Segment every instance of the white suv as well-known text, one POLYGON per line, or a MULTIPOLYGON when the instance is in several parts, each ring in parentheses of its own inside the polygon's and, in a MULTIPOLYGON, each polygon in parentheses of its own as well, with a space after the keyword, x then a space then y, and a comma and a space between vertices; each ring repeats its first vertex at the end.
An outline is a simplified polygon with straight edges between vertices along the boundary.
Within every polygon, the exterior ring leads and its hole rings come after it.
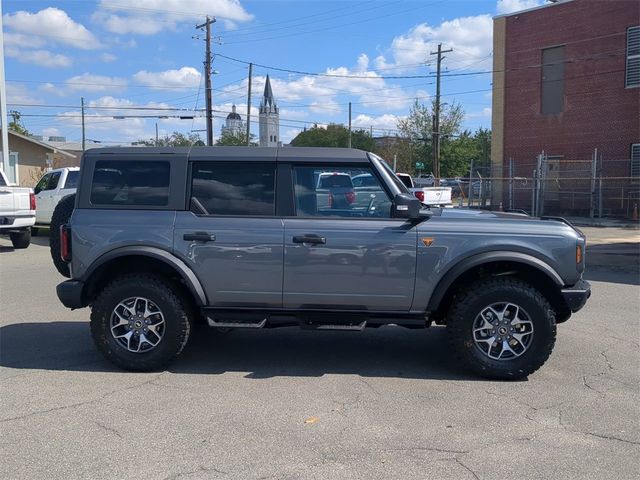
POLYGON ((49 226, 53 212, 59 201, 67 195, 76 193, 76 191, 79 175, 79 168, 77 167, 55 169, 47 172, 39 181, 34 188, 37 206, 36 215, 36 226, 49 226))

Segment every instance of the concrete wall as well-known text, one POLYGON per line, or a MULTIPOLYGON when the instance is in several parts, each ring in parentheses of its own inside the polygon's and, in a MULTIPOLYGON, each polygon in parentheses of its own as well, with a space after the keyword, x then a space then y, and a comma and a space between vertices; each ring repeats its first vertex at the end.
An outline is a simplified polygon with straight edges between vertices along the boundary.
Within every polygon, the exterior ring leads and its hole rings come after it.
MULTIPOLYGON (((492 137, 491 152, 492 176, 502 176, 504 161, 504 130, 505 66, 506 18, 503 17, 494 19, 493 40, 493 77, 492 114, 492 137)), ((497 205, 503 201, 503 182, 493 182, 494 186, 492 190, 492 204, 497 205)))

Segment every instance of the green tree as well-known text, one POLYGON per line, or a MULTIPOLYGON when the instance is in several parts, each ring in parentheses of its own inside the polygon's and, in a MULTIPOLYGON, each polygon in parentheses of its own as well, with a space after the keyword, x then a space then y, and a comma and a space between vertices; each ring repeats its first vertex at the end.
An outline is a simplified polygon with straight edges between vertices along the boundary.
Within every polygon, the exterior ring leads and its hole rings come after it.
MULTIPOLYGON (((193 132, 186 134, 175 131, 170 135, 164 135, 158 139, 157 146, 169 147, 186 146, 192 146, 198 144, 204 144, 198 132, 193 132)), ((147 146, 156 146, 156 140, 153 138, 139 140, 139 141, 135 143, 147 146)))
MULTIPOLYGON (((223 133, 221 137, 216 141, 216 146, 247 146, 246 138, 246 134, 242 133, 235 135, 231 133, 223 133)), ((252 133, 250 136, 250 146, 257 146, 257 142, 255 141, 255 137, 252 133)))
MULTIPOLYGON (((423 103, 416 99, 413 104, 407 117, 398 121, 397 127, 400 132, 400 136, 408 140, 408 148, 402 150, 402 158, 399 158, 399 164, 406 165, 409 169, 406 173, 415 173, 415 163, 419 162, 425 165, 425 172, 431 172, 433 168, 432 163, 433 112, 435 111, 435 100, 428 104, 423 103)), ((455 142, 455 137, 460 133, 464 112, 461 105, 455 102, 441 104, 440 121, 440 136, 441 152, 440 159, 442 176, 458 175, 461 167, 456 156, 450 161, 446 155, 444 145, 455 142)))
POLYGON ((24 127, 22 120, 20 112, 16 111, 17 110, 13 110, 8 113, 12 120, 8 124, 8 128, 20 134, 28 136, 32 134, 24 127))
MULTIPOLYGON (((349 130, 341 124, 330 124, 325 128, 316 125, 311 128, 299 133, 291 142, 291 145, 296 146, 335 147, 348 147, 349 139, 349 130)), ((352 148, 356 148, 368 151, 374 151, 375 144, 369 133, 364 130, 356 130, 351 133, 352 143, 352 148)))

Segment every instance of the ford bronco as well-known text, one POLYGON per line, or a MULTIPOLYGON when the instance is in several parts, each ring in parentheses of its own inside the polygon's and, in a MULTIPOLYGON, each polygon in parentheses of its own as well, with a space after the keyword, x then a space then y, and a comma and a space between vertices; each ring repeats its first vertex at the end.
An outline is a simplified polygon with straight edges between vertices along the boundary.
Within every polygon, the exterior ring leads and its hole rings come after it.
POLYGON ((585 265, 585 236, 561 218, 534 218, 524 214, 450 209, 425 208, 379 156, 355 149, 309 148, 194 147, 190 148, 109 148, 89 150, 83 156, 77 193, 61 201, 53 220, 62 224, 55 242, 58 270, 71 278, 57 286, 58 298, 69 308, 91 307, 90 331, 99 350, 112 362, 123 369, 144 371, 162 368, 184 349, 197 321, 218 329, 294 326, 311 329, 357 330, 391 324, 411 328, 445 324, 452 351, 466 368, 489 378, 518 379, 533 373, 548 359, 555 342, 557 325, 582 308, 590 295, 590 286, 582 277, 585 265), (358 181, 365 174, 372 178, 365 184, 358 181))

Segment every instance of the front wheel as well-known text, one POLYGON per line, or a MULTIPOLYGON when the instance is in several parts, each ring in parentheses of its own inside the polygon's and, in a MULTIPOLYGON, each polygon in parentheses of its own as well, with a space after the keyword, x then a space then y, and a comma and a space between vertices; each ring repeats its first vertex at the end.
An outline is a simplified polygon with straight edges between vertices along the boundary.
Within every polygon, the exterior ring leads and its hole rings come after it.
POLYGON ((450 344, 456 356, 466 368, 488 378, 514 380, 524 378, 537 370, 546 362, 555 344, 556 332, 555 314, 549 303, 539 291, 530 285, 518 279, 507 277, 499 277, 482 280, 466 287, 456 298, 447 316, 447 328, 450 344))
POLYGON ((188 303, 171 284, 160 277, 148 274, 119 276, 101 291, 92 306, 91 319, 91 333, 98 348, 107 359, 123 369, 135 371, 149 371, 159 369, 168 363, 182 351, 188 340, 191 328, 188 303))

